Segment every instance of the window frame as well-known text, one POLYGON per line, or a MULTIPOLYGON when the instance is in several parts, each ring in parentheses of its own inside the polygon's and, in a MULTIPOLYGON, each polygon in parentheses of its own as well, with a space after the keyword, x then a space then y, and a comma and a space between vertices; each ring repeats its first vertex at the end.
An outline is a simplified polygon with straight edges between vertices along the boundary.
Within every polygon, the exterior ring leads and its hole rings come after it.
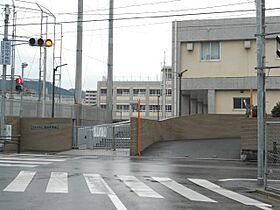
POLYGON ((200 61, 203 62, 216 62, 221 60, 221 42, 219 41, 204 41, 206 42, 201 42, 200 53, 200 61), (211 58, 212 56, 211 44, 215 42, 217 42, 219 46, 218 48, 219 52, 219 58, 217 59, 213 59, 211 58), (203 44, 207 44, 205 43, 209 43, 210 54, 210 58, 208 59, 203 59, 202 52, 203 54, 203 44))
POLYGON ((233 110, 247 110, 245 109, 250 108, 248 107, 246 107, 244 103, 244 101, 245 99, 250 107, 250 104, 250 97, 233 97, 233 110), (236 107, 235 106, 235 100, 238 99, 240 100, 240 108, 236 107))

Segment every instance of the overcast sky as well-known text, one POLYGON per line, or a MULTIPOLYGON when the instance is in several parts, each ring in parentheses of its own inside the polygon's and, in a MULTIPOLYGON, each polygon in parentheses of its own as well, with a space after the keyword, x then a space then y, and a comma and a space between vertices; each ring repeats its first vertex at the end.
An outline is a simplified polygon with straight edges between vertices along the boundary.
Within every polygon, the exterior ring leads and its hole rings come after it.
MULTIPOLYGON (((166 65, 171 65, 171 53, 172 21, 176 20, 241 17, 255 16, 255 12, 232 13, 197 15, 171 16, 184 14, 211 13, 219 11, 224 11, 246 9, 255 9, 255 0, 115 0, 114 43, 114 63, 113 68, 115 80, 155 80, 160 78, 160 70, 165 60, 166 65), (163 16, 160 18, 154 18, 136 19, 131 17, 140 17, 158 16, 163 16), (125 21, 121 18, 133 18, 125 21)), ((38 37, 40 33, 40 25, 35 25, 40 22, 40 13, 35 3, 43 6, 54 14, 58 23, 67 21, 69 23, 62 23, 63 31, 62 58, 62 64, 67 63, 68 65, 62 68, 62 87, 69 89, 74 88, 75 82, 76 25, 78 0, 30 0, 31 3, 20 1, 15 1, 17 16, 17 35, 24 38, 17 38, 23 40, 28 40, 28 37, 38 37)), ((96 89, 97 81, 102 80, 102 77, 107 75, 107 50, 108 28, 108 16, 109 0, 84 0, 84 20, 89 21, 83 24, 84 29, 83 40, 83 90, 96 89)), ((21 45, 16 47, 16 73, 20 73, 22 61, 28 63, 28 67, 25 70, 25 76, 30 79, 38 79, 38 68, 39 48, 26 45, 21 45)), ((0 26, 1 40, 3 37, 3 26, 4 22, 3 7, 5 3, 12 4, 12 0, 1 0, 1 7, 0 26)), ((52 76, 52 65, 51 61, 52 49, 48 49, 48 67, 47 80, 51 82, 52 76)), ((266 0, 266 8, 278 7, 279 0, 266 0)), ((53 38, 53 25, 50 24, 48 28, 49 37, 53 38)), ((60 39, 60 25, 56 29, 56 37, 60 39)), ((276 10, 269 14, 274 15, 280 14, 280 10, 276 10)), ((52 24, 53 18, 48 16, 48 22, 52 24)), ((57 43, 56 52, 59 52, 59 40, 57 43)), ((11 34, 11 28, 9 28, 9 34, 11 34)))

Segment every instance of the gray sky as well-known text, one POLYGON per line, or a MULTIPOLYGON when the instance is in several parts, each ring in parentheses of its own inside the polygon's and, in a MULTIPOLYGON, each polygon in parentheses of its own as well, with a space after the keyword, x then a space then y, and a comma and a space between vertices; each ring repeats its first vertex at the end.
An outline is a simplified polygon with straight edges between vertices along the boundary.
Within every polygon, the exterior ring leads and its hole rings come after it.
MULTIPOLYGON (((196 15, 191 15, 155 18, 119 20, 123 18, 129 18, 139 16, 145 17, 152 16, 168 16, 182 14, 195 14, 199 13, 247 9, 254 9, 255 5, 254 0, 115 0, 115 18, 117 19, 114 23, 114 76, 116 80, 145 79, 155 80, 160 78, 159 76, 160 70, 164 62, 164 53, 166 65, 171 65, 171 22, 175 20, 214 18, 227 18, 234 17, 255 16, 255 12, 236 13, 196 15)), ((50 10, 56 17, 57 22, 68 21, 72 23, 63 23, 63 38, 62 53, 63 63, 69 64, 62 68, 62 87, 67 88, 74 88, 75 80, 76 21, 78 0, 38 0, 36 1, 30 0, 33 4, 20 1, 15 1, 18 21, 17 35, 27 37, 22 39, 28 40, 28 37, 35 37, 40 35, 40 26, 33 23, 40 23, 40 12, 32 10, 38 8, 34 3, 36 2, 50 10)), ((108 23, 106 20, 108 16, 109 0, 84 0, 84 20, 89 22, 83 24, 84 28, 83 51, 83 90, 92 89, 96 89, 96 84, 100 79, 107 74, 107 51, 108 23)), ((36 47, 31 47, 27 45, 21 45, 16 48, 16 72, 20 73, 20 67, 22 62, 26 62, 30 65, 25 69, 25 74, 28 78, 37 79, 39 74, 38 67, 39 49, 36 47)), ((7 3, 12 4, 12 0, 1 0, 0 33, 3 34, 3 4, 7 3)), ((278 7, 277 3, 280 0, 266 0, 266 8, 278 7)), ((48 69, 47 80, 51 81, 52 64, 50 62, 48 69)), ((53 37, 53 25, 48 26, 49 37, 53 37)), ((48 49, 48 58, 51 62, 52 49, 48 49)), ((280 9, 269 13, 272 15, 279 15, 280 9)), ((60 30, 57 26, 56 37, 60 37, 60 30)), ((53 18, 49 17, 48 22, 53 22, 53 18)), ((8 32, 11 33, 11 27, 8 32)))

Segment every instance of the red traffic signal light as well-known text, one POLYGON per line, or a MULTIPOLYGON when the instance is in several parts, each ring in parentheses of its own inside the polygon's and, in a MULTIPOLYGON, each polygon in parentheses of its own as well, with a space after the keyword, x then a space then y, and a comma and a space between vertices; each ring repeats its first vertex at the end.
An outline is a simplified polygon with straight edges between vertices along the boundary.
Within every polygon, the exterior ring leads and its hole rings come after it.
POLYGON ((23 89, 23 79, 21 78, 16 78, 15 82, 16 80, 16 90, 18 91, 22 91, 23 89))
POLYGON ((21 85, 23 84, 23 79, 21 78, 16 78, 16 84, 21 85))

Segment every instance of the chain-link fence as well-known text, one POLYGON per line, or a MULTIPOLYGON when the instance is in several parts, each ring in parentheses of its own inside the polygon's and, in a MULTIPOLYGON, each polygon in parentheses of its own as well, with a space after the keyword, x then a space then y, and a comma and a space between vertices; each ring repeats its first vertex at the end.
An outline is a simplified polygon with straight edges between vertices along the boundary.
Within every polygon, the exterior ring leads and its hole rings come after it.
POLYGON ((265 189, 280 192, 280 181, 279 183, 280 177, 280 121, 270 121, 266 122, 266 130, 265 151, 265 189))
POLYGON ((107 124, 99 125, 88 127, 82 127, 78 128, 78 136, 77 134, 78 139, 77 144, 78 148, 83 149, 87 148, 88 149, 101 149, 114 150, 118 148, 130 148, 130 123, 128 122, 122 122, 124 123, 107 124))

